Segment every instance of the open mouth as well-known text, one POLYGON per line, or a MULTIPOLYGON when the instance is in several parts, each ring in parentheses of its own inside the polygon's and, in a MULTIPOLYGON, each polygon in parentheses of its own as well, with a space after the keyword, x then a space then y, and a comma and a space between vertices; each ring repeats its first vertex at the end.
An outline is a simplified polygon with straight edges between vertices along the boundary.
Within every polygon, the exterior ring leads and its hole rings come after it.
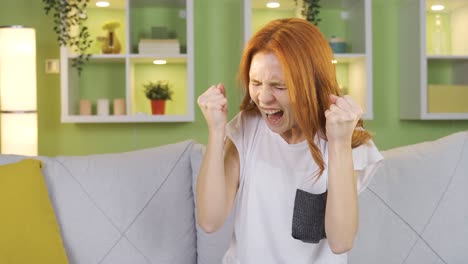
POLYGON ((279 122, 279 121, 282 117, 284 113, 283 111, 279 110, 267 110, 265 111, 264 111, 268 119, 271 123, 275 123, 279 122))

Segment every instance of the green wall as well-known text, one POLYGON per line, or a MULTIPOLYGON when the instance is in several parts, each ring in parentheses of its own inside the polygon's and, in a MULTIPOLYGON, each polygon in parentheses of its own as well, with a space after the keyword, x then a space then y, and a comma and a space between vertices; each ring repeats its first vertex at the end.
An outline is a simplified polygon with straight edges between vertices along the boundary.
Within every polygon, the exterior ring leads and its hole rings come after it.
MULTIPOLYGON (((200 111, 196 108, 195 123, 103 124, 60 124, 60 80, 59 75, 44 74, 44 60, 51 58, 59 58, 59 50, 52 27, 51 18, 44 15, 42 0, 16 0, 14 1, 0 1, 0 25, 22 24, 36 28, 37 44, 38 98, 39 128, 39 155, 75 155, 127 151, 171 143, 191 138, 206 144, 207 131, 206 124, 200 111)), ((375 140, 378 146, 383 149, 434 139, 459 131, 468 130, 468 121, 403 121, 399 120, 398 25, 398 0, 373 0, 374 92, 374 121, 367 121, 367 128, 375 133, 375 140)), ((237 87, 236 76, 242 42, 242 7, 239 0, 194 0, 195 12, 195 97, 199 96, 208 86, 221 82, 226 84, 229 101, 229 117, 235 116, 240 100, 240 93, 237 87)))
POLYGON ((367 122, 366 128, 374 132, 377 145, 381 149, 387 149, 399 146, 435 139, 460 131, 468 130, 468 121, 447 120, 441 121, 412 121, 399 119, 399 64, 398 47, 399 43, 398 26, 399 21, 398 4, 399 0, 374 0, 372 9, 373 21, 373 43, 374 113, 374 120, 367 122))
MULTIPOLYGON (((205 143, 207 134, 206 124, 198 108, 195 109, 195 123, 136 123, 114 124, 61 124, 60 119, 60 78, 58 74, 52 75, 44 73, 44 61, 49 58, 59 58, 59 50, 53 30, 51 17, 44 16, 43 5, 41 0, 17 0, 13 1, 0 1, 0 25, 22 24, 36 28, 37 53, 39 134, 39 155, 75 155, 127 151, 160 145, 185 140, 191 138, 205 143)), ((243 41, 241 37, 242 10, 238 0, 195 0, 195 7, 195 97, 199 96, 203 91, 211 85, 221 82, 225 83, 230 101, 229 106, 229 116, 233 117, 238 109, 240 94, 237 88, 236 74, 243 41)))

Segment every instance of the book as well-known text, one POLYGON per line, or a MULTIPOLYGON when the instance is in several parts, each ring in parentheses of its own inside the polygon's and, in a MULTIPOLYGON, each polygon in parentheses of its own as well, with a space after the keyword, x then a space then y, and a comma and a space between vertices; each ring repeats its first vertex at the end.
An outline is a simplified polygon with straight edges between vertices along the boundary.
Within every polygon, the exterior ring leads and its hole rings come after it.
POLYGON ((179 54, 180 52, 180 47, 179 40, 177 39, 140 39, 139 45, 138 46, 138 50, 140 54, 153 54, 168 53, 172 54, 176 53, 179 54))

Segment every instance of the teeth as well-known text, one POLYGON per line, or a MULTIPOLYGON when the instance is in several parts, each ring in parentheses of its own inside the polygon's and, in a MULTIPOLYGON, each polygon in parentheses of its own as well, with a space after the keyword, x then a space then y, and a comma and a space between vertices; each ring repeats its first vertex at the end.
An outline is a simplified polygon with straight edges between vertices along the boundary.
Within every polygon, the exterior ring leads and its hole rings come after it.
POLYGON ((267 115, 271 115, 279 112, 282 110, 264 110, 264 111, 267 115))

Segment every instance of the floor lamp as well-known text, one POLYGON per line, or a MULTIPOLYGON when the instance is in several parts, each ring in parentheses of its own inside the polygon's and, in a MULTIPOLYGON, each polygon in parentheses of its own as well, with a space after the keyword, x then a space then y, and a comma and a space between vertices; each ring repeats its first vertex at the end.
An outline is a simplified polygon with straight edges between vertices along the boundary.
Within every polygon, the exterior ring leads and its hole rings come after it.
POLYGON ((0 28, 0 99, 1 153, 6 154, 13 154, 34 156, 37 155, 37 114, 36 91, 36 48, 35 29, 19 26, 4 26, 0 28))

